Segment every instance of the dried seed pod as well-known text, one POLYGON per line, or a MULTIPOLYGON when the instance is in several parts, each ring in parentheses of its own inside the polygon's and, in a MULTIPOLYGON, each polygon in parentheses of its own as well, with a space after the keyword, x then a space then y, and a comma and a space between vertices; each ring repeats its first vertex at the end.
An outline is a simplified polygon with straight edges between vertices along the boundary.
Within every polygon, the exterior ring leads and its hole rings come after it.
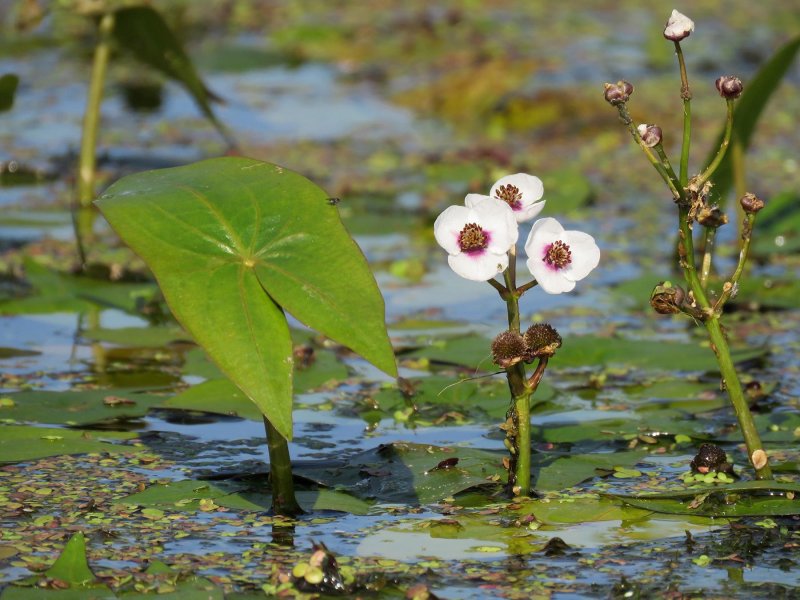
POLYGON ((553 356, 562 343, 562 339, 555 328, 548 324, 544 323, 531 325, 526 331, 523 337, 525 347, 526 359, 529 362, 538 357, 548 357, 553 356))
POLYGON ((512 331, 505 331, 496 336, 491 345, 493 362, 503 368, 507 368, 522 361, 525 356, 526 348, 523 338, 518 332, 512 331))

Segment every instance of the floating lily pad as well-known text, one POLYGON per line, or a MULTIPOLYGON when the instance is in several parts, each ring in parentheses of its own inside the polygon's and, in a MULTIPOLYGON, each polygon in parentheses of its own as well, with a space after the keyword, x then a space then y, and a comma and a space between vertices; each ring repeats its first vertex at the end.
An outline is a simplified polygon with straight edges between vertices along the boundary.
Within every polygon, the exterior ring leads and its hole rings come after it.
POLYGON ((193 343, 191 336, 181 329, 173 326, 165 327, 128 327, 112 329, 94 329, 85 331, 81 334, 88 340, 105 342, 117 345, 126 346, 160 348, 176 342, 193 343))
POLYGON ((560 457, 553 460, 547 460, 547 457, 541 457, 548 462, 538 467, 535 460, 533 469, 534 479, 533 488, 538 491, 561 490, 572 487, 598 475, 598 469, 612 470, 616 467, 630 467, 636 464, 646 454, 643 452, 622 452, 618 453, 578 454, 560 457))
MULTIPOLYGON (((268 492, 258 493, 251 491, 248 485, 228 482, 219 484, 194 480, 182 480, 166 484, 160 483, 149 486, 146 490, 120 499, 119 503, 143 507, 159 507, 182 511, 206 510, 209 505, 206 501, 213 501, 213 505, 234 509, 261 512, 269 510, 271 506, 271 497, 268 492)), ((334 490, 323 489, 311 491, 297 491, 297 499, 306 511, 334 511, 360 515, 367 514, 371 508, 370 504, 349 494, 334 490)))
POLYGON ((316 467, 309 465, 295 468, 296 473, 314 481, 349 492, 361 498, 392 503, 431 503, 447 498, 471 488, 493 484, 505 478, 505 471, 502 465, 502 455, 476 449, 439 447, 420 444, 399 442, 389 445, 385 445, 349 458, 344 465, 332 467, 316 467))
POLYGON ((13 401, 13 406, 0 407, 0 418, 8 418, 20 422, 33 422, 47 424, 83 425, 116 419, 140 418, 146 415, 149 408, 163 402, 163 397, 129 390, 116 389, 112 390, 95 390, 62 392, 48 391, 22 391, 5 396, 13 401))
POLYGON ((51 270, 31 260, 25 260, 25 276, 34 289, 33 295, 23 298, 0 301, 0 314, 35 314, 59 312, 83 312, 92 307, 116 308, 133 314, 141 301, 152 298, 157 289, 154 283, 145 282, 137 283, 113 282, 51 270))
POLYGON ((717 517, 800 515, 800 484, 770 481, 746 481, 712 487, 699 487, 677 492, 665 492, 657 494, 627 495, 613 495, 612 497, 632 506, 660 513, 717 517))
MULTIPOLYGON (((371 397, 374 404, 386 413, 390 414, 397 410, 401 410, 412 404, 416 407, 419 419, 434 420, 440 419, 449 413, 485 419, 504 420, 510 402, 507 382, 501 377, 478 379, 455 380, 447 377, 433 376, 408 381, 407 389, 412 395, 407 395, 395 386, 382 389, 371 397)), ((543 402, 554 399, 556 392, 548 383, 542 382, 534 397, 534 402, 543 402)))
POLYGON ((6 425, 0 427, 0 463, 27 461, 50 456, 69 454, 79 454, 99 452, 138 452, 137 448, 119 443, 135 438, 136 434, 123 432, 92 432, 67 429, 54 429, 28 426, 6 425))

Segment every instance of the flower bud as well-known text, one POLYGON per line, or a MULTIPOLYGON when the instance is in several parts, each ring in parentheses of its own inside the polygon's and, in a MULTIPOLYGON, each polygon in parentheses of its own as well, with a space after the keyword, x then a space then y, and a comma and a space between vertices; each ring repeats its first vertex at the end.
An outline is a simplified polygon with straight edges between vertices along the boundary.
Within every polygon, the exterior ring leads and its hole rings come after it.
POLYGON ((713 228, 717 228, 728 223, 728 218, 717 205, 709 206, 705 205, 699 210, 696 217, 697 222, 706 227, 713 228))
POLYGON ((746 214, 755 214, 765 207, 765 202, 753 194, 751 193, 746 193, 740 200, 740 204, 746 214))
POLYGON ((689 36, 694 30, 695 23, 686 16, 676 10, 673 10, 664 30, 663 34, 666 39, 677 42, 682 40, 689 36))
POLYGON ((628 101, 629 97, 633 93, 634 87, 631 83, 621 80, 615 84, 607 83, 604 86, 604 98, 612 105, 618 105, 623 104, 628 101))
POLYGON ((741 95, 743 88, 743 83, 738 77, 732 76, 721 76, 716 80, 715 85, 721 96, 727 99, 736 99, 741 95))
POLYGON ((652 308, 659 314, 674 314, 682 312, 682 308, 686 295, 684 290, 679 286, 675 285, 668 281, 663 281, 657 285, 651 293, 650 302, 652 308))
POLYGON ((514 331, 505 331, 496 336, 491 345, 491 349, 493 362, 503 368, 507 368, 522 361, 526 353, 526 347, 522 336, 518 333, 514 331))
POLYGON ((540 358, 553 356, 562 343, 562 339, 555 328, 545 323, 531 325, 526 331, 523 337, 526 355, 526 361, 530 362, 535 358, 540 358))
POLYGON ((648 147, 654 147, 661 143, 662 139, 662 132, 661 128, 655 125, 640 124, 637 129, 644 144, 648 147))

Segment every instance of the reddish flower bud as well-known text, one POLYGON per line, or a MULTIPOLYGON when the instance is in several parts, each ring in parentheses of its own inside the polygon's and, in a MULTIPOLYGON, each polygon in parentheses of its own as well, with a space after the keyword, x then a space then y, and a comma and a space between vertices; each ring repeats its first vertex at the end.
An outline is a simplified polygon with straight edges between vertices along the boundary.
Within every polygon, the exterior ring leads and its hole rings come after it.
POLYGON ((742 82, 738 77, 732 76, 720 76, 715 83, 717 88, 721 96, 727 99, 736 99, 741 95, 743 88, 742 82))
POLYGON ((604 96, 607 102, 613 105, 623 104, 628 101, 629 97, 633 93, 634 87, 630 82, 620 80, 616 84, 606 83, 604 86, 604 96))
POLYGON ((661 128, 655 125, 640 124, 637 129, 644 144, 648 147, 654 147, 661 143, 662 139, 662 132, 661 128))

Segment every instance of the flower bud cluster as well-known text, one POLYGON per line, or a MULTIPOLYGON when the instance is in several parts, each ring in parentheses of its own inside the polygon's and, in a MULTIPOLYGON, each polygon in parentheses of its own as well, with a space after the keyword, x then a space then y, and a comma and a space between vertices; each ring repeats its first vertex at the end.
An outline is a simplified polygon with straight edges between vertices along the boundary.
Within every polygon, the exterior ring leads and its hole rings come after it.
POLYGON ((531 325, 523 335, 515 331, 505 331, 499 334, 493 341, 491 346, 493 362, 503 368, 508 368, 520 362, 530 363, 537 358, 550 358, 562 344, 562 339, 556 330, 550 324, 542 323, 531 325))

